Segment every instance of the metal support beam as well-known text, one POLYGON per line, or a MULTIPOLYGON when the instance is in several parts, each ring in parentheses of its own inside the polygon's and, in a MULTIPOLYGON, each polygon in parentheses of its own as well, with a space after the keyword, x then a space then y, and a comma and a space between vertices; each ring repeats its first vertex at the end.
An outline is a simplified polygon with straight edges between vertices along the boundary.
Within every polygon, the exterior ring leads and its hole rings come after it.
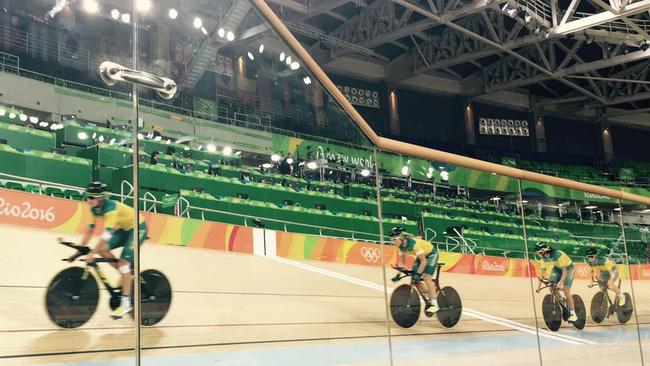
POLYGON ((580 31, 605 23, 611 22, 615 20, 643 12, 650 10, 650 0, 642 0, 627 5, 627 6, 616 13, 609 11, 600 12, 586 17, 566 22, 555 27, 551 31, 553 35, 562 35, 580 31))

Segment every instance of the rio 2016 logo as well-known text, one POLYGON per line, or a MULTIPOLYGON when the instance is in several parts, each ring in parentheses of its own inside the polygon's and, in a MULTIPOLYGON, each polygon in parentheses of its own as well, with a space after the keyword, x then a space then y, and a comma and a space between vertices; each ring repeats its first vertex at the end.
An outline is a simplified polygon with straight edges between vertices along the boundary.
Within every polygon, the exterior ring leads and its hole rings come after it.
POLYGON ((485 259, 482 263, 482 270, 490 272, 505 272, 506 270, 506 265, 504 264, 500 264, 495 262, 491 263, 486 260, 485 259))
POLYGON ((50 207, 46 209, 33 208, 30 202, 23 202, 20 204, 12 204, 11 202, 7 202, 3 197, 0 197, 0 216, 5 216, 25 219, 39 221, 54 222, 56 218, 54 211, 54 207, 50 207))
POLYGON ((379 248, 375 248, 365 247, 365 246, 361 248, 361 254, 365 261, 369 263, 378 263, 381 257, 381 252, 379 248))

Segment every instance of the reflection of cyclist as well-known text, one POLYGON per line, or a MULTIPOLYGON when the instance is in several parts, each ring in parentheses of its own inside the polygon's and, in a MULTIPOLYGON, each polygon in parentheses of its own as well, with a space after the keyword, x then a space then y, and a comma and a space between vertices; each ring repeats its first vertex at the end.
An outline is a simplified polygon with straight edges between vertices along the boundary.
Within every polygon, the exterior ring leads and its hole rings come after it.
POLYGON ((406 232, 403 227, 396 227, 391 230, 389 234, 392 239, 393 244, 399 248, 399 253, 396 267, 403 267, 405 263, 405 255, 408 253, 417 256, 412 269, 412 282, 416 284, 422 293, 429 293, 425 310, 426 316, 431 316, 439 310, 437 299, 438 290, 432 279, 438 259, 438 254, 432 243, 416 237, 406 232), (425 282, 427 291, 423 291, 422 280, 425 282))
POLYGON ((608 288, 616 293, 619 305, 622 306, 625 304, 625 296, 621 294, 620 289, 615 285, 615 281, 619 278, 617 267, 611 259, 605 256, 598 256, 598 249, 593 247, 586 250, 586 262, 592 269, 592 279, 599 284, 601 289, 608 288))
MULTIPOLYGON (((91 207, 92 218, 80 244, 86 246, 91 239, 97 219, 103 220, 104 229, 95 247, 86 257, 86 262, 94 262, 94 253, 104 258, 115 259, 110 250, 123 247, 120 260, 110 264, 120 272, 122 285, 122 297, 120 306, 113 311, 111 317, 118 319, 132 311, 132 307, 130 299, 132 280, 133 247, 134 209, 122 203, 109 199, 107 186, 100 182, 92 182, 86 187, 85 197, 91 207)), ((140 216, 139 223, 139 242, 141 246, 144 241, 147 231, 144 220, 140 216)))
MULTIPOLYGON (((572 261, 568 255, 561 251, 550 247, 548 243, 544 242, 538 242, 535 246, 535 251, 542 257, 541 273, 541 277, 548 278, 549 281, 557 286, 558 290, 563 290, 567 301, 570 314, 568 321, 573 322, 578 320, 575 310, 574 303, 571 293, 571 287, 574 276, 574 266, 572 261), (552 267, 549 277, 545 276, 548 267, 552 267)), ((536 293, 540 291, 542 284, 540 280, 536 293)))

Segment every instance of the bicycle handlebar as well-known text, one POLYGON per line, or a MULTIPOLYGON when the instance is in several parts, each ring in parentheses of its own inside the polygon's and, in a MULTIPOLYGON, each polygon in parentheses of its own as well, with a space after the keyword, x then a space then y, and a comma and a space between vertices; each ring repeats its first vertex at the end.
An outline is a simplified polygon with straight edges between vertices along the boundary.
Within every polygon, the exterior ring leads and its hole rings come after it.
MULTIPOLYGON (((58 242, 61 244, 71 248, 77 250, 77 253, 76 253, 70 257, 62 259, 63 261, 72 262, 78 258, 85 255, 89 254, 91 251, 90 247, 78 245, 72 242, 64 241, 63 238, 58 238, 58 242)), ((112 258, 96 258, 93 263, 113 263, 119 260, 112 258)), ((84 258, 80 260, 85 262, 84 258)))

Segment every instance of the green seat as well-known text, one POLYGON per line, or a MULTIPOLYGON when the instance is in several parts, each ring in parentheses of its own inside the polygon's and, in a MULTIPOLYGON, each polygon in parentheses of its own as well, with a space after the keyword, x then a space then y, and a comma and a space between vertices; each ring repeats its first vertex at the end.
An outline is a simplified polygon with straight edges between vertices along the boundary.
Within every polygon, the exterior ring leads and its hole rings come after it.
POLYGON ((82 201, 83 200, 83 196, 79 191, 67 189, 63 191, 63 196, 66 198, 78 201, 82 201))
POLYGON ((34 184, 26 184, 23 191, 36 194, 41 194, 41 191, 39 186, 34 184))
POLYGON ((46 187, 44 191, 46 195, 54 197, 63 198, 64 198, 64 194, 63 193, 59 188, 53 187, 46 187))
POLYGON ((24 191, 24 186, 23 188, 22 184, 15 182, 7 182, 5 186, 6 188, 14 190, 23 191, 24 191))

